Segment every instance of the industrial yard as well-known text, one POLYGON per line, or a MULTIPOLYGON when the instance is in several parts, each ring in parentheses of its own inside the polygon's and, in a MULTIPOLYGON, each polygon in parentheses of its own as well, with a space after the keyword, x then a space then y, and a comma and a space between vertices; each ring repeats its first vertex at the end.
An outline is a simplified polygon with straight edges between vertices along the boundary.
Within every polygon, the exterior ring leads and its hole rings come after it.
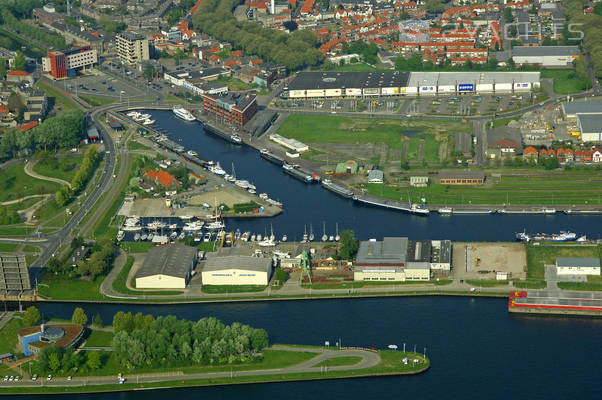
POLYGON ((504 281, 525 279, 527 275, 527 263, 525 246, 521 243, 498 243, 476 242, 467 243, 459 242, 454 242, 453 247, 453 266, 450 277, 455 280, 467 280, 476 281, 483 280, 487 281, 496 280, 504 281))

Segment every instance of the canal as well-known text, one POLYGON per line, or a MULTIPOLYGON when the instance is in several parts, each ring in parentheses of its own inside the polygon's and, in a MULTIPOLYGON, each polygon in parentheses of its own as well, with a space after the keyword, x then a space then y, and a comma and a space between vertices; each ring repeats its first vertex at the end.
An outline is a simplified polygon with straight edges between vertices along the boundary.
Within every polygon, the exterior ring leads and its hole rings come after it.
MULTIPOLYGON (((174 395, 186 398, 225 399, 359 399, 446 399, 469 398, 501 399, 518 398, 541 399, 600 398, 602 373, 598 363, 602 358, 602 319, 512 315, 507 312, 507 300, 463 297, 404 297, 398 298, 377 298, 178 305, 84 305, 86 313, 91 317, 98 313, 107 324, 117 311, 130 311, 192 319, 214 316, 227 323, 238 321, 267 329, 272 343, 293 343, 319 345, 328 340, 332 343, 340 340, 344 346, 372 346, 383 348, 390 344, 426 352, 432 361, 431 370, 416 376, 249 385, 111 394, 61 395, 61 399, 126 400, 157 400, 174 395)), ((277 234, 287 233, 290 239, 300 239, 304 225, 312 224, 317 235, 322 235, 322 223, 326 224, 327 233, 333 234, 337 222, 340 229, 354 229, 360 238, 406 235, 416 239, 443 238, 457 240, 511 241, 516 230, 552 232, 571 230, 597 239, 602 217, 557 215, 552 217, 536 216, 493 216, 418 217, 380 209, 357 206, 315 185, 306 185, 283 174, 278 167, 260 158, 257 151, 247 147, 234 146, 204 133, 198 123, 189 124, 174 118, 171 112, 151 112, 158 126, 172 133, 171 138, 188 148, 196 150, 201 158, 218 161, 229 171, 234 162, 238 178, 251 180, 257 187, 258 193, 265 192, 284 203, 284 213, 274 218, 261 220, 240 220, 229 223, 241 229, 262 232, 272 224, 277 234)), ((40 304, 40 310, 45 317, 69 318, 77 304, 57 304, 40 304)), ((22 399, 41 399, 49 396, 23 396, 22 399)))
POLYGON ((599 228, 602 216, 567 215, 559 213, 553 216, 529 215, 479 215, 443 216, 433 213, 427 217, 411 215, 379 208, 358 205, 327 190, 316 184, 305 184, 283 173, 281 167, 260 158, 258 151, 247 146, 237 146, 215 136, 205 133, 198 122, 189 123, 176 118, 171 111, 148 111, 156 121, 156 126, 167 132, 170 138, 187 148, 195 150, 201 159, 219 161, 222 167, 230 174, 233 164, 237 178, 248 180, 256 185, 258 193, 266 192, 273 198, 284 203, 284 212, 277 217, 262 219, 242 219, 230 223, 229 227, 264 234, 272 225, 277 238, 287 233, 289 240, 301 240, 305 225, 309 231, 311 225, 317 238, 322 236, 324 224, 328 235, 334 235, 337 223, 340 229, 353 229, 359 239, 400 235, 416 239, 449 239, 457 241, 514 241, 514 232, 526 230, 530 232, 556 232, 560 230, 570 230, 593 239, 600 238, 599 228))

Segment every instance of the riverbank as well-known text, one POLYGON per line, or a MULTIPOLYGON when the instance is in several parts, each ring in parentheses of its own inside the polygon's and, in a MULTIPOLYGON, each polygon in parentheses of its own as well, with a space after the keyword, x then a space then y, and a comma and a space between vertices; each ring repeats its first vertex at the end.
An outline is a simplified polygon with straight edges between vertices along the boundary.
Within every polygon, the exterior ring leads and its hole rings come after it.
POLYGON ((134 375, 125 375, 125 383, 119 384, 116 377, 86 377, 45 381, 42 377, 37 381, 25 381, 13 382, 3 385, 1 394, 73 393, 120 392, 139 390, 146 390, 208 386, 238 385, 242 384, 355 378, 400 375, 415 375, 430 369, 430 359, 421 353, 351 348, 331 349, 322 347, 275 345, 270 349, 285 352, 298 353, 308 359, 286 367, 270 369, 240 370, 236 365, 224 367, 221 372, 192 373, 188 374, 168 372, 160 376, 134 375))

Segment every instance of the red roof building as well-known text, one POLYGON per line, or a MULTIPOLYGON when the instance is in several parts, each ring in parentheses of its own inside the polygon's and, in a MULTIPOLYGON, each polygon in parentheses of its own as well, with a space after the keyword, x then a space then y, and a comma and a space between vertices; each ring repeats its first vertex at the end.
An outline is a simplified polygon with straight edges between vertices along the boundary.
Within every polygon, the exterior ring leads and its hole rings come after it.
POLYGON ((150 170, 144 175, 148 178, 157 184, 161 184, 163 186, 167 188, 176 187, 180 186, 180 183, 174 176, 163 170, 156 171, 150 170))
POLYGON ((25 124, 19 127, 18 130, 24 131, 28 131, 32 129, 38 125, 38 122, 36 121, 32 121, 30 122, 25 124))

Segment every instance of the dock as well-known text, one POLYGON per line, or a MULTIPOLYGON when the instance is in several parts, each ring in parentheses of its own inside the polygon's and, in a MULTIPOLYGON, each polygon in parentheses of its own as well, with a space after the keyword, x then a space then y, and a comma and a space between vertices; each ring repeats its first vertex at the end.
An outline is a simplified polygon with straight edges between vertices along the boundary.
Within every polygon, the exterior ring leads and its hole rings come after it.
POLYGON ((425 208, 416 207, 397 201, 391 200, 387 200, 367 195, 355 195, 352 197, 354 201, 364 204, 391 209, 418 215, 428 215, 429 210, 425 208))
POLYGON ((585 292, 554 290, 529 290, 527 291, 513 291, 509 293, 508 311, 514 313, 537 314, 572 315, 595 316, 602 316, 602 293, 596 292, 585 292))

